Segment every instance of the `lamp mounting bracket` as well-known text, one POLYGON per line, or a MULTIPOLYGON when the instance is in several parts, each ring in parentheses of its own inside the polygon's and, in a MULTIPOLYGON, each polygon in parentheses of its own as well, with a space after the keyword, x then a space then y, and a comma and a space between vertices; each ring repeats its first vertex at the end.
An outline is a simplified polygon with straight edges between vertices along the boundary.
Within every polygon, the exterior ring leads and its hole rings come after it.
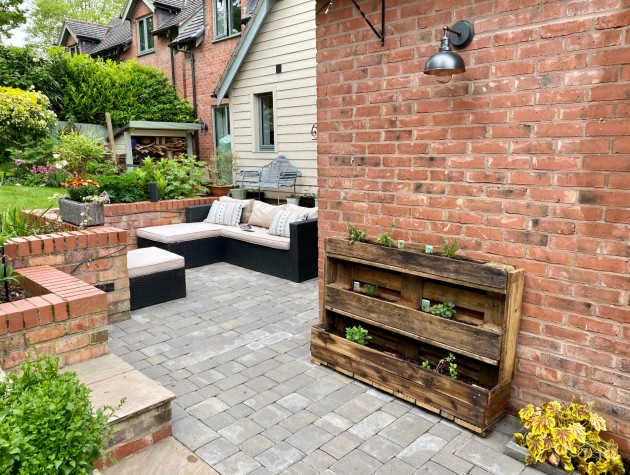
POLYGON ((357 3, 356 0, 352 0, 352 2, 363 18, 371 29, 375 34, 381 41, 381 45, 384 46, 385 36, 385 0, 381 0, 381 33, 379 33, 363 11, 362 11, 360 7, 357 3))
POLYGON ((474 36, 474 29, 473 24, 465 20, 457 21, 451 28, 445 26, 443 29, 452 33, 453 33, 449 38, 451 44, 454 48, 459 49, 464 48, 470 44, 474 36))

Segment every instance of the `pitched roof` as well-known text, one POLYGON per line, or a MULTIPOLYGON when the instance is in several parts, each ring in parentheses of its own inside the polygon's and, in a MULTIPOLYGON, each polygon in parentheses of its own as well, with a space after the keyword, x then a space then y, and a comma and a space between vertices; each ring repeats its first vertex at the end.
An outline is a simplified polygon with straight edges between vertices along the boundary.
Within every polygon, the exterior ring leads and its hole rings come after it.
MULTIPOLYGON (((203 8, 203 0, 185 0, 181 2, 182 8, 179 13, 154 30, 154 33, 159 33, 175 27, 179 28, 180 27, 197 15, 199 11, 203 8)), ((203 15, 201 13, 201 21, 204 22, 203 15)))
POLYGON ((185 44, 191 41, 200 39, 205 32, 205 24, 202 7, 200 6, 198 10, 180 27, 178 36, 171 42, 171 45, 185 44))
POLYGON ((129 20, 124 20, 118 17, 109 23, 110 30, 105 36, 100 43, 91 50, 89 54, 97 54, 114 48, 121 45, 126 45, 132 42, 131 24, 129 20))
POLYGON ((65 18, 59 41, 59 44, 61 44, 66 34, 67 33, 71 35, 76 39, 82 38, 92 40, 101 40, 109 30, 108 26, 85 21, 65 18))
POLYGON ((154 5, 159 6, 163 6, 171 9, 178 10, 178 11, 182 9, 184 2, 185 4, 184 0, 154 0, 154 5))
POLYGON ((214 91, 219 104, 226 96, 235 78, 264 22, 267 16, 275 5, 278 0, 258 0, 257 4, 248 23, 231 55, 230 59, 214 91))

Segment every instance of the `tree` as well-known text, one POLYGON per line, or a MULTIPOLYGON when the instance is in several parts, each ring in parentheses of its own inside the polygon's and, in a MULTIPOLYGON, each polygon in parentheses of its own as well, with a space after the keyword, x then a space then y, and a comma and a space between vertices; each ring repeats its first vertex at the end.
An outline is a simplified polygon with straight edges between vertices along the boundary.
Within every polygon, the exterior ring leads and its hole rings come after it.
POLYGON ((0 39, 5 38, 10 38, 11 36, 10 30, 15 28, 24 23, 26 19, 24 10, 20 8, 22 0, 0 0, 0 39))
MULTIPOLYGON (((30 37, 29 44, 43 52, 47 51, 49 47, 56 45, 58 41, 64 19, 68 18, 102 24, 107 24, 120 13, 124 4, 124 0, 33 0, 27 24, 27 32, 30 37)), ((0 0, 0 1, 16 1, 14 0, 0 0)))

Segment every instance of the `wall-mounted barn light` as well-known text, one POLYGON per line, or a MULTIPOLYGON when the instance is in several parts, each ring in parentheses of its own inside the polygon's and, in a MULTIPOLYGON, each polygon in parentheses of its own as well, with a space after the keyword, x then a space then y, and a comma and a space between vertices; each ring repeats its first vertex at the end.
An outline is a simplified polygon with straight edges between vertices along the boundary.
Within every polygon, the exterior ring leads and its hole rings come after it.
POLYGON ((474 36, 474 28, 471 22, 463 20, 454 24, 452 28, 445 26, 443 28, 444 33, 441 41, 441 45, 438 52, 430 57, 425 66, 424 71, 425 74, 436 76, 437 81, 443 83, 449 82, 454 74, 464 73, 466 70, 464 61, 459 54, 451 50, 451 46, 456 49, 460 49, 464 48, 470 44, 474 36))

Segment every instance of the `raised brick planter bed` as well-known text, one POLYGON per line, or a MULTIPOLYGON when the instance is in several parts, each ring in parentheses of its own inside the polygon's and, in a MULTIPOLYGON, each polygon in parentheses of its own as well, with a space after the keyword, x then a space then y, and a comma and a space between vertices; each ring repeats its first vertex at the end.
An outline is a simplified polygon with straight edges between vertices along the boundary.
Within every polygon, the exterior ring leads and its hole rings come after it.
POLYGON ((40 353, 59 356, 61 365, 68 365, 100 356, 108 353, 107 312, 107 294, 72 276, 48 266, 39 266, 20 270, 22 287, 35 296, 19 301, 0 304, 0 366, 4 369, 10 369, 19 365, 24 361, 27 352, 35 347, 40 353))

